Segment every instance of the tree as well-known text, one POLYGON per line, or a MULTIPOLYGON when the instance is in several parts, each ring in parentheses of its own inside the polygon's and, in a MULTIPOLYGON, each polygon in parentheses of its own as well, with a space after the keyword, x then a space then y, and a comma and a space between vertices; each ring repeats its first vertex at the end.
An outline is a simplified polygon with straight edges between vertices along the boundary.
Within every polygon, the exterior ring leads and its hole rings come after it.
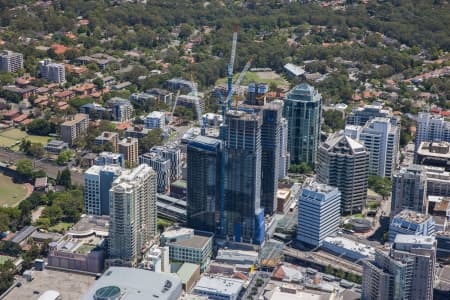
POLYGON ((71 188, 72 185, 71 180, 71 174, 69 169, 67 168, 65 168, 62 172, 58 174, 56 183, 59 185, 65 186, 67 188, 71 188))
POLYGON ((28 152, 26 153, 36 158, 41 158, 44 156, 45 152, 44 146, 40 143, 31 143, 31 145, 28 152))
POLYGON ((93 84, 95 84, 97 88, 97 89, 102 90, 104 87, 104 82, 102 78, 97 77, 97 78, 93 80, 93 84))
POLYGON ((184 39, 182 40, 189 38, 189 37, 193 32, 193 28, 188 24, 181 24, 180 27, 180 31, 179 35, 180 39, 184 39))
POLYGON ((333 131, 338 131, 336 130, 344 129, 345 125, 345 121, 342 112, 337 110, 330 109, 325 111, 324 110, 323 116, 325 125, 333 131))
POLYGON ((384 197, 387 197, 391 192, 392 188, 392 184, 389 178, 382 178, 381 176, 375 175, 371 175, 373 176, 369 176, 368 182, 369 186, 369 188, 384 197))
POLYGON ((46 136, 50 133, 52 128, 51 124, 48 120, 44 119, 36 119, 29 123, 26 128, 28 133, 34 135, 46 136))
POLYGON ((163 140, 162 135, 162 130, 158 128, 159 129, 154 129, 149 132, 148 135, 140 139, 139 144, 139 151, 141 154, 150 151, 151 148, 155 146, 161 145, 163 140))
POLYGON ((49 219, 50 223, 50 225, 54 225, 58 223, 61 219, 63 215, 63 210, 59 207, 61 206, 57 205, 53 204, 54 205, 45 208, 42 214, 42 217, 47 218, 49 219))
POLYGON ((289 172, 295 173, 306 174, 304 173, 309 173, 313 170, 312 169, 306 162, 303 162, 299 164, 292 164, 290 167, 289 172))
POLYGON ((28 159, 22 159, 16 162, 16 169, 19 176, 24 179, 26 180, 30 179, 33 173, 33 169, 34 170, 32 161, 28 159))
POLYGON ((60 152, 57 159, 57 164, 60 165, 64 165, 68 163, 71 160, 73 153, 71 150, 67 150, 60 152))

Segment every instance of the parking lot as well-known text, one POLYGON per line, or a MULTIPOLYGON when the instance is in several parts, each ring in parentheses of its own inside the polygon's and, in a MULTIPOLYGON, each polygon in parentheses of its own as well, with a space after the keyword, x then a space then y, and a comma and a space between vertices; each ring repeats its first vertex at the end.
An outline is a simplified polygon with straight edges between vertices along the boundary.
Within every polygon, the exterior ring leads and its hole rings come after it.
POLYGON ((54 290, 60 292, 62 299, 69 300, 79 300, 82 296, 95 281, 95 277, 91 276, 74 273, 46 269, 43 271, 33 271, 33 281, 28 282, 23 278, 19 279, 22 285, 13 289, 3 300, 22 300, 29 299, 31 300, 38 299, 41 294, 48 290, 54 290))

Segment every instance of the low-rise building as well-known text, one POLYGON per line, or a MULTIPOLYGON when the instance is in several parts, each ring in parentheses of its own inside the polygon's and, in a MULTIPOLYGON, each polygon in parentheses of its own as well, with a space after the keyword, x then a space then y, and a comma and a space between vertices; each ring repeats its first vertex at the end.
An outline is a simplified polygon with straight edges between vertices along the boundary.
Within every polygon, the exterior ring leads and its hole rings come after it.
POLYGON ((375 254, 375 250, 373 247, 342 237, 328 237, 324 239, 322 246, 324 250, 334 253, 334 254, 346 257, 352 260, 369 259, 373 259, 375 254))
POLYGON ((198 264, 188 263, 183 263, 176 273, 177 275, 180 279, 182 283, 183 290, 186 292, 189 292, 197 281, 200 279, 200 267, 198 264))
POLYGON ((130 138, 134 138, 139 139, 147 136, 151 130, 142 126, 134 126, 126 129, 125 133, 125 137, 130 138))
POLYGON ((206 296, 210 299, 225 300, 237 300, 240 293, 244 285, 244 281, 240 279, 229 278, 217 276, 203 276, 195 286, 193 292, 195 294, 206 296))
POLYGON ((105 152, 101 152, 96 159, 96 165, 118 165, 122 167, 126 166, 125 165, 125 162, 123 154, 119 153, 105 152))
POLYGON ((119 137, 118 133, 114 132, 105 132, 107 131, 103 132, 94 140, 94 144, 97 145, 104 145, 109 143, 111 148, 110 150, 113 152, 117 152, 118 150, 118 145, 119 137))
POLYGON ((180 280, 176 275, 152 272, 147 270, 123 267, 109 267, 104 273, 91 287, 80 300, 105 299, 119 299, 142 300, 151 298, 161 300, 177 300, 181 297, 182 291, 182 285, 180 280))
POLYGON ((165 125, 165 113, 160 111, 154 111, 149 114, 146 117, 144 121, 145 123, 145 127, 150 129, 159 128, 162 130, 165 130, 166 126, 165 125))
POLYGON ((51 140, 45 145, 44 149, 48 152, 54 154, 58 154, 63 151, 67 150, 69 147, 69 146, 66 142, 59 140, 51 140))
POLYGON ((198 264, 202 272, 205 270, 209 263, 212 253, 212 234, 196 232, 192 229, 186 228, 175 228, 164 232, 161 236, 161 243, 168 246, 170 251, 170 259, 174 261, 179 261, 198 264))
POLYGON ((85 272, 97 274, 103 271, 105 255, 104 239, 96 236, 91 236, 84 238, 75 238, 67 235, 57 242, 53 242, 49 244, 48 266, 58 268, 85 272))
POLYGON ((169 254, 169 247, 165 246, 166 247, 161 247, 154 245, 143 255, 143 259, 139 266, 139 268, 150 270, 156 272, 161 272, 170 273, 171 271, 170 267, 169 254))

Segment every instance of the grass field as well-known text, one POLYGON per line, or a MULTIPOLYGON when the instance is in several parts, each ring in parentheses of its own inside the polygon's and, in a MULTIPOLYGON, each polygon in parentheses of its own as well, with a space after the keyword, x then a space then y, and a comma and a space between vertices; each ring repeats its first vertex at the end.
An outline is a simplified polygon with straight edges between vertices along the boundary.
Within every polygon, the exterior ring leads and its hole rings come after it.
POLYGON ((27 193, 27 190, 24 184, 17 184, 13 182, 11 177, 6 176, 0 172, 0 207, 6 206, 5 205, 9 207, 17 205, 21 201, 23 200, 27 193))
MULTIPOLYGON (((273 82, 279 86, 289 86, 289 84, 285 79, 274 72, 247 72, 241 83, 241 85, 246 85, 252 81, 269 84, 273 82)), ((216 83, 216 85, 220 84, 224 84, 227 82, 227 78, 220 78, 216 83)), ((238 74, 234 74, 233 81, 234 82, 236 81, 240 74, 241 73, 236 73, 238 74)))
POLYGON ((15 258, 12 257, 3 255, 0 255, 0 265, 2 265, 7 261, 15 258))
POLYGON ((48 228, 48 231, 53 232, 60 232, 64 230, 66 230, 70 228, 75 224, 73 223, 61 222, 57 224, 48 228))
MULTIPOLYGON (((24 138, 31 141, 33 143, 40 143, 44 145, 47 144, 48 140, 53 138, 46 136, 41 136, 29 135, 24 131, 19 130, 21 129, 15 128, 11 128, 13 129, 9 129, 2 131, 0 131, 0 146, 5 147, 10 147, 16 143, 18 141, 19 141, 24 138)), ((18 146, 14 146, 16 147, 12 147, 13 150, 18 150, 18 146)))

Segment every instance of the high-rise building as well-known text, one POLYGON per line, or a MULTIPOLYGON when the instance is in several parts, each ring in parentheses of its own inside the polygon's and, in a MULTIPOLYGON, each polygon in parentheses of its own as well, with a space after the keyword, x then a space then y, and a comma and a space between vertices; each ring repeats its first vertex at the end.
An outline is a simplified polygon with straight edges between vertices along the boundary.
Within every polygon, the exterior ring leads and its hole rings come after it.
POLYGON ((300 196, 298 204, 298 215, 297 240, 298 240, 313 246, 321 246, 323 240, 327 237, 336 233, 340 224, 340 202, 341 194, 337 188, 315 182, 311 182, 308 186, 304 187, 300 196))
POLYGON ((0 71, 7 72, 16 72, 23 68, 23 56, 21 53, 17 53, 12 51, 4 50, 0 55, 0 71))
POLYGON ((95 165, 84 172, 84 200, 85 210, 87 214, 96 215, 109 215, 109 191, 112 185, 112 182, 121 174, 122 170, 121 166, 107 165, 103 166, 95 165))
POLYGON ((265 95, 268 91, 268 85, 265 83, 260 83, 252 82, 248 84, 247 94, 247 98, 246 103, 250 104, 251 105, 263 105, 265 100, 264 97, 265 95))
POLYGON ((277 192, 279 172, 280 154, 280 134, 282 123, 282 104, 277 102, 272 102, 264 106, 262 110, 262 118, 263 120, 261 128, 261 173, 262 171, 261 178, 261 205, 264 209, 265 214, 271 214, 276 210, 277 192))
POLYGON ((79 113, 69 117, 68 120, 61 124, 61 139, 70 145, 72 145, 75 139, 80 137, 86 133, 88 129, 89 123, 89 115, 79 113))
POLYGON ((221 141, 219 140, 203 136, 198 136, 189 141, 187 148, 187 225, 192 228, 216 233, 219 227, 220 207, 220 178, 221 156, 221 141))
POLYGON ((248 113, 241 111, 230 110, 226 113, 225 128, 226 132, 223 138, 224 146, 224 162, 225 166, 224 189, 224 233, 227 238, 241 242, 248 242, 256 244, 261 244, 264 239, 264 211, 261 207, 260 203, 261 195, 261 132, 262 120, 260 115, 248 113))
POLYGON ((369 153, 363 145, 347 136, 342 133, 336 133, 330 137, 320 146, 317 171, 317 180, 322 183, 332 186, 337 187, 341 193, 341 210, 342 214, 352 214, 361 212, 367 198, 369 153))
POLYGON ((359 141, 366 147, 369 152, 369 175, 376 175, 390 178, 397 166, 400 135, 400 128, 396 124, 392 124, 390 119, 386 118, 376 117, 367 122, 365 126, 361 128, 361 132, 359 135, 359 141))
POLYGON ((163 146, 156 146, 151 148, 150 152, 156 153, 160 155, 165 159, 170 160, 170 181, 176 181, 182 177, 182 172, 181 167, 182 169, 181 154, 181 149, 178 145, 174 144, 167 144, 163 146))
POLYGON ((65 72, 65 68, 64 64, 57 63, 53 63, 50 59, 46 59, 44 60, 39 62, 39 71, 41 76, 48 81, 56 83, 64 83, 66 80, 65 72))
POLYGON ((386 118, 390 119, 393 125, 398 123, 398 119, 394 117, 390 108, 383 108, 383 104, 378 102, 373 102, 375 103, 368 105, 369 104, 364 105, 366 106, 353 108, 351 113, 347 116, 346 123, 349 125, 364 126, 372 119, 377 117, 386 118))
POLYGON ((149 241, 156 236, 157 231, 156 188, 156 173, 148 166, 143 164, 131 170, 124 170, 120 176, 115 179, 110 190, 110 216, 109 239, 109 252, 110 258, 127 261, 134 265, 141 256, 144 249, 149 246, 149 241))
POLYGON ((426 173, 423 167, 418 165, 413 165, 406 168, 402 168, 398 173, 393 176, 392 194, 391 201, 391 216, 395 215, 404 209, 407 209, 426 214, 428 205, 427 200, 427 178, 426 173))
POLYGON ((296 164, 304 162, 315 166, 320 135, 321 109, 322 96, 312 86, 303 83, 293 88, 285 97, 283 115, 288 120, 288 150, 290 154, 291 163, 296 164))
POLYGON ((163 157, 160 153, 154 152, 149 152, 143 154, 139 156, 139 164, 146 164, 152 167, 152 169, 156 172, 157 176, 157 193, 165 193, 168 191, 170 184, 170 172, 171 164, 170 160, 163 157))
POLYGON ((409 210, 403 210, 397 214, 393 217, 389 226, 389 241, 393 242, 398 234, 411 235, 419 235, 430 236, 434 234, 435 230, 435 222, 432 216, 424 214, 409 210))
POLYGON ((433 299, 433 290, 435 273, 436 255, 436 242, 434 237, 402 235, 398 234, 390 250, 389 254, 380 250, 376 250, 375 261, 363 261, 362 299, 369 300, 389 299, 390 300, 429 300, 433 299))
POLYGON ((119 153, 123 154, 125 160, 131 165, 136 165, 138 162, 138 151, 139 153, 138 139, 129 137, 125 138, 119 142, 118 146, 119 150, 119 153))
POLYGON ((165 113, 160 111, 153 111, 147 115, 144 121, 145 123, 145 127, 151 129, 158 128, 162 130, 165 130, 165 113))
POLYGON ((288 151, 288 123, 286 119, 282 117, 281 121, 280 136, 280 144, 279 173, 278 178, 281 179, 285 178, 289 169, 290 165, 290 155, 288 151))
POLYGON ((423 142, 434 142, 445 141, 450 142, 450 122, 445 120, 444 117, 427 112, 419 112, 417 122, 417 126, 415 144, 415 152, 419 149, 420 144, 423 142))

